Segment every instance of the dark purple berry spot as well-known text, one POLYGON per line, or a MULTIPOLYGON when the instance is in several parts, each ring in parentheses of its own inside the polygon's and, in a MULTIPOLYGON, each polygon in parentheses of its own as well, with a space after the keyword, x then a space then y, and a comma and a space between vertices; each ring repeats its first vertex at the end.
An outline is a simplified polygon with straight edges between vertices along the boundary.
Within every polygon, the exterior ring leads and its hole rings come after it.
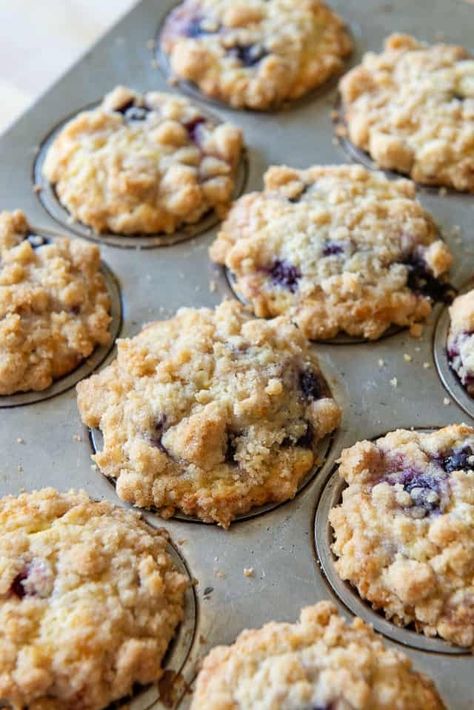
POLYGON ((403 485, 404 490, 409 493, 415 507, 419 509, 421 513, 420 518, 434 512, 439 512, 441 503, 440 486, 440 481, 439 477, 434 477, 427 473, 415 475, 403 485))
POLYGON ((311 185, 306 184, 304 186, 299 194, 293 197, 288 198, 289 203, 299 203, 302 198, 309 190, 311 186, 311 185))
POLYGON ((338 255, 344 253, 344 245, 340 243, 336 242, 329 241, 324 244, 322 254, 324 257, 338 255))
POLYGON ((299 269, 288 262, 283 260, 276 260, 270 269, 269 272, 272 282, 283 287, 287 288, 290 292, 294 293, 297 288, 299 278, 301 278, 301 273, 299 269))
POLYGON ((235 456, 237 451, 237 447, 236 440, 237 436, 235 432, 229 432, 227 438, 226 448, 225 455, 225 463, 230 464, 230 465, 235 464, 235 456))
POLYGON ((76 306, 72 306, 69 310, 70 313, 76 316, 78 316, 81 312, 81 306, 79 305, 74 305, 76 306))
POLYGON ((118 108, 115 109, 115 111, 122 114, 127 122, 134 122, 141 121, 145 120, 150 110, 147 106, 135 106, 135 99, 131 99, 118 108))
POLYGON ((203 24, 204 18, 201 16, 198 16, 191 18, 184 28, 184 35, 189 38, 199 38, 206 35, 218 33, 220 27, 216 25, 216 29, 211 30, 206 28, 203 24))
POLYGON ((200 128, 205 122, 206 124, 206 120, 203 116, 199 116, 184 124, 185 127, 188 133, 189 137, 193 142, 198 143, 200 135, 200 128))
POLYGON ((474 457, 470 463, 469 458, 473 457, 474 453, 472 447, 466 445, 465 447, 455 450, 450 454, 442 458, 440 463, 444 471, 451 474, 453 471, 462 470, 470 471, 474 470, 474 457))
POLYGON ((434 276, 427 265, 424 260, 413 255, 411 258, 403 262, 408 267, 407 286, 415 293, 429 298, 434 301, 449 303, 454 299, 455 292, 452 286, 448 283, 442 281, 434 276))
POLYGON ((303 394, 307 399, 314 400, 320 399, 322 396, 322 388, 320 380, 317 374, 312 369, 305 369, 299 373, 299 385, 303 394))
POLYGON ((28 568, 25 566, 15 577, 12 582, 10 586, 10 592, 20 599, 23 599, 27 594, 23 583, 28 577, 28 568))
POLYGON ((309 422, 307 422, 306 429, 305 433, 301 436, 297 440, 295 445, 302 448, 311 448, 313 444, 314 438, 314 432, 312 424, 309 422))
POLYGON ((251 44, 249 45, 236 45, 228 50, 228 54, 238 60, 243 65, 247 67, 251 67, 259 63, 262 59, 268 55, 268 53, 263 46, 251 44))
POLYGON ((154 447, 159 449, 163 454, 169 455, 168 451, 162 442, 162 438, 165 431, 165 427, 167 419, 166 415, 163 414, 155 421, 153 429, 149 437, 149 443, 154 447))
POLYGON ((45 245, 50 244, 50 240, 46 237, 35 234, 29 234, 26 239, 34 250, 40 247, 45 245))

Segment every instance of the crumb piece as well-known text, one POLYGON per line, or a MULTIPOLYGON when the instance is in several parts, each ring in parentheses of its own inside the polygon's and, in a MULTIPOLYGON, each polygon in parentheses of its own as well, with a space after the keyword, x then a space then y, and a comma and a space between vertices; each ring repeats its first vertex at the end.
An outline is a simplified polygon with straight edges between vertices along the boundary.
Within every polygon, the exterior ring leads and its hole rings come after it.
POLYGON ((252 567, 248 567, 250 568, 245 568, 243 569, 243 573, 245 577, 253 577, 254 575, 254 568, 252 567))
POLYGON ((91 464, 91 469, 95 471, 99 470, 97 469, 97 465, 95 464, 91 464))
POLYGON ((407 353, 404 353, 403 357, 406 363, 412 362, 412 356, 407 353))
POLYGON ((415 338, 421 337, 421 336, 423 332, 423 325, 419 323, 416 323, 411 325, 409 332, 412 337, 417 337, 415 338))
POLYGON ((72 439, 76 442, 80 442, 82 441, 82 437, 78 434, 77 433, 73 435, 72 439))
POLYGON ((146 44, 146 48, 150 50, 153 50, 155 47, 155 41, 152 37, 152 39, 147 40, 146 44))
POLYGON ((378 361, 378 365, 379 367, 383 367, 385 365, 385 361, 383 359, 379 359, 378 361))
POLYGON ((422 349, 418 346, 417 346, 414 348, 415 352, 420 352, 421 350, 422 349))
POLYGON ((215 569, 214 572, 215 577, 220 578, 225 578, 225 573, 222 571, 218 569, 215 569))
POLYGON ((443 398, 443 405, 445 406, 449 406, 451 403, 448 397, 444 397, 446 398, 443 398))
POLYGON ((342 124, 338 124, 335 129, 335 132, 336 136, 343 137, 347 137, 348 133, 346 126, 342 124))
POLYGON ((424 362, 423 364, 423 368, 426 369, 427 369, 431 368, 431 364, 428 362, 424 362))
POLYGON ((438 190, 438 194, 443 197, 447 195, 447 189, 446 187, 442 187, 438 190))
POLYGON ((216 284, 215 280, 211 279, 209 283, 209 291, 212 293, 216 292, 217 288, 217 284, 216 284))
POLYGON ((25 443, 25 440, 21 437, 17 437, 16 439, 16 443, 21 444, 25 443))
POLYGON ((391 386, 394 388, 396 388, 398 385, 398 379, 395 377, 393 377, 390 381, 391 386))
POLYGON ((42 186, 38 184, 34 184, 33 189, 33 191, 37 194, 41 192, 42 190, 42 186))

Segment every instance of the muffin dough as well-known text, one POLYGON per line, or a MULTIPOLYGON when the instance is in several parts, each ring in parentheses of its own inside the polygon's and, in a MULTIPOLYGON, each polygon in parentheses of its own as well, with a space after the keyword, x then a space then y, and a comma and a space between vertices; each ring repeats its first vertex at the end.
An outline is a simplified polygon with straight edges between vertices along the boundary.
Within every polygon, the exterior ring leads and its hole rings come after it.
POLYGON ((100 268, 100 253, 97 246, 75 239, 58 238, 52 241, 32 233, 23 211, 0 212, 0 395, 9 395, 17 392, 46 389, 57 379, 70 372, 99 345, 106 345, 110 340, 110 300, 100 268))
POLYGON ((379 338, 390 325, 409 326, 424 321, 431 311, 432 301, 448 299, 450 290, 439 278, 449 269, 452 259, 448 249, 439 239, 433 220, 416 199, 413 184, 406 180, 389 181, 382 174, 369 171, 359 166, 341 165, 298 170, 283 166, 271 167, 265 175, 264 192, 246 194, 235 203, 210 250, 211 259, 226 266, 234 274, 236 291, 251 304, 256 315, 263 317, 288 314, 310 339, 333 338, 339 331, 372 339, 379 338))
POLYGON ((60 201, 75 219, 93 228, 95 232, 111 232, 130 235, 166 232, 173 233, 181 226, 194 223, 213 209, 220 215, 226 209, 233 193, 236 169, 241 155, 242 137, 241 130, 227 123, 216 124, 204 115, 200 109, 187 100, 171 94, 151 92, 142 95, 123 87, 116 87, 96 109, 85 111, 67 123, 57 136, 48 151, 43 168, 44 177, 53 184, 60 201))
POLYGON ((112 506, 107 502, 92 502, 84 492, 61 493, 50 488, 14 497, 0 499, 0 696, 16 710, 98 710, 131 692, 135 683, 145 684, 158 680, 162 673, 161 663, 177 625, 183 619, 183 599, 188 580, 177 572, 167 551, 167 539, 161 532, 142 522, 138 515, 112 506))
POLYGON ((385 42, 384 50, 381 54, 367 53, 359 66, 347 73, 340 82, 343 111, 349 137, 353 144, 367 152, 379 167, 409 175, 416 181, 423 184, 446 186, 456 190, 474 192, 474 60, 465 48, 446 44, 426 45, 407 35, 393 34, 385 42))
POLYGON ((161 38, 161 47, 169 57, 171 69, 175 77, 193 82, 203 93, 237 107, 264 110, 276 106, 286 100, 296 99, 324 82, 343 68, 343 60, 351 53, 352 43, 341 19, 319 0, 272 0, 186 0, 168 16, 161 38))
POLYGON ((447 349, 450 365, 457 375, 468 393, 474 398, 474 289, 455 299, 449 311, 451 320, 447 343, 447 349))
POLYGON ((118 357, 111 365, 77 386, 80 415, 87 426, 102 429, 104 448, 93 457, 101 471, 117 483, 117 493, 124 500, 140 507, 155 506, 165 518, 179 511, 227 527, 235 516, 261 504, 287 500, 295 495, 299 483, 317 462, 316 443, 338 425, 340 412, 320 374, 316 357, 301 332, 283 317, 271 321, 251 320, 237 302, 225 302, 214 310, 183 308, 170 320, 152 323, 133 339, 118 341, 118 357))

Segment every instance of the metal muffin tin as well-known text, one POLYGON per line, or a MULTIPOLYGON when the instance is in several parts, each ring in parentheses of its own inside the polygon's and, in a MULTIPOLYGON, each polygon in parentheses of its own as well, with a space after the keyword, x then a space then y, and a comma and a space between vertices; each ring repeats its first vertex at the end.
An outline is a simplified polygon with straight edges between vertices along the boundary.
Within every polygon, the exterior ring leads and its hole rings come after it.
MULTIPOLYGON (((182 683, 191 685, 201 659, 215 644, 231 643, 244 627, 258 627, 270 620, 296 620, 302 607, 322 599, 333 599, 348 618, 354 611, 371 620, 384 637, 387 645, 405 652, 419 669, 433 678, 449 710, 467 710, 473 708, 472 654, 395 627, 365 605, 351 589, 338 585, 331 573, 327 511, 340 492, 334 466, 342 448, 400 427, 432 428, 473 419, 445 392, 433 360, 434 323, 444 307, 436 306, 420 340, 413 340, 405 330, 371 343, 317 343, 320 365, 343 411, 343 422, 319 471, 290 502, 233 524, 229 530, 181 519, 162 520, 151 512, 144 512, 146 520, 169 531, 196 582, 196 610, 188 594, 187 623, 195 616, 195 633, 185 630, 192 648, 181 647, 182 683)), ((143 0, 0 139, 0 208, 22 208, 38 230, 62 232, 75 239, 84 232, 63 218, 44 206, 34 189, 37 152, 65 116, 80 110, 120 83, 140 90, 181 90, 168 85, 157 65, 153 39, 166 14, 176 4, 170 0, 143 0)), ((91 466, 89 438, 79 419, 74 389, 25 405, 0 408, 0 495, 50 485, 60 489, 83 488, 93 497, 105 498, 123 506, 110 483, 91 466)), ((145 247, 168 243, 166 236, 133 241, 123 238, 103 239, 102 258, 119 280, 123 304, 122 337, 134 336, 145 322, 170 316, 181 306, 213 306, 233 294, 208 259, 207 251, 217 232, 217 225, 200 234, 158 250, 145 247)), ((222 120, 230 120, 242 127, 248 149, 247 191, 261 189, 263 173, 269 165, 283 163, 303 168, 313 164, 340 164, 349 160, 334 134, 331 112, 336 102, 335 85, 331 84, 282 111, 267 113, 233 110, 199 97, 200 104, 222 120)), ((405 31, 428 41, 444 40, 469 46, 474 18, 474 8, 459 0, 361 0, 357 3, 330 0, 352 29, 356 45, 350 64, 357 64, 366 50, 380 51, 385 36, 394 31, 405 31)), ((472 277, 474 257, 472 230, 473 196, 420 188, 418 197, 434 217, 455 257, 450 279, 458 289, 472 277)), ((139 692, 129 705, 133 710, 168 707, 174 700, 169 690, 139 692)), ((183 709, 189 706, 188 692, 176 703, 183 709)), ((179 698, 184 685, 177 686, 174 697, 179 698)))

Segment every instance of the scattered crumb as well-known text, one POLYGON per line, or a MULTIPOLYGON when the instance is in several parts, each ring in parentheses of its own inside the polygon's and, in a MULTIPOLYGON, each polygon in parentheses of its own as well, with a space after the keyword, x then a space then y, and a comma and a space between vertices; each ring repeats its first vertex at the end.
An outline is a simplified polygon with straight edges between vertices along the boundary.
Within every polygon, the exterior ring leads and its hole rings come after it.
POLYGON ((218 569, 215 569, 214 572, 215 577, 220 578, 225 578, 225 573, 222 571, 218 569))
POLYGON ((438 194, 443 197, 447 195, 447 189, 446 187, 442 187, 438 190, 438 194))
POLYGON ((209 283, 209 291, 212 293, 216 292, 217 288, 217 284, 216 284, 215 280, 212 279, 209 283))
POLYGON ((97 471, 98 469, 96 464, 91 464, 91 468, 92 470, 97 471))
POLYGON ((25 442, 25 440, 21 437, 17 437, 16 439, 16 443, 20 444, 24 444, 25 442))
POLYGON ((414 348, 415 352, 420 352, 421 350, 422 349, 418 346, 417 346, 414 348))
POLYGON ((423 364, 423 368, 426 369, 427 369, 431 368, 431 364, 428 362, 424 362, 423 364))
POLYGON ((146 43, 146 48, 152 50, 155 48, 155 40, 153 39, 149 39, 146 43))
POLYGON ((78 434, 74 434, 72 438, 74 442, 80 442, 82 441, 82 437, 78 434))
POLYGON ((393 377, 390 381, 391 386, 395 388, 398 386, 398 379, 395 377, 393 377))
POLYGON ((411 336, 416 338, 421 337, 421 336, 423 332, 423 325, 419 323, 414 323, 416 324, 412 324, 409 331, 411 336))
POLYGON ((412 362, 412 356, 407 353, 404 353, 403 357, 406 363, 412 362))
POLYGON ((33 187, 33 191, 36 193, 38 193, 42 191, 42 186, 38 184, 35 184, 33 187))
POLYGON ((22 473, 24 469, 23 469, 22 465, 18 465, 17 467, 17 471, 18 473, 22 473))
POLYGON ((338 146, 339 144, 338 138, 334 137, 330 140, 332 140, 332 143, 334 146, 338 146))
POLYGON ((449 406, 451 403, 448 397, 445 397, 443 400, 443 405, 445 406, 449 406))
POLYGON ((254 568, 252 567, 248 567, 250 568, 245 568, 243 569, 243 573, 245 577, 253 577, 254 575, 254 568))
POLYGON ((383 367, 385 365, 385 361, 383 359, 379 359, 378 361, 378 365, 379 367, 383 367))
POLYGON ((330 111, 330 115, 333 120, 337 120, 339 118, 339 114, 338 111, 333 109, 333 110, 330 111))
POLYGON ((335 128, 335 132, 336 136, 343 137, 347 137, 348 133, 346 126, 342 124, 338 124, 335 128))

